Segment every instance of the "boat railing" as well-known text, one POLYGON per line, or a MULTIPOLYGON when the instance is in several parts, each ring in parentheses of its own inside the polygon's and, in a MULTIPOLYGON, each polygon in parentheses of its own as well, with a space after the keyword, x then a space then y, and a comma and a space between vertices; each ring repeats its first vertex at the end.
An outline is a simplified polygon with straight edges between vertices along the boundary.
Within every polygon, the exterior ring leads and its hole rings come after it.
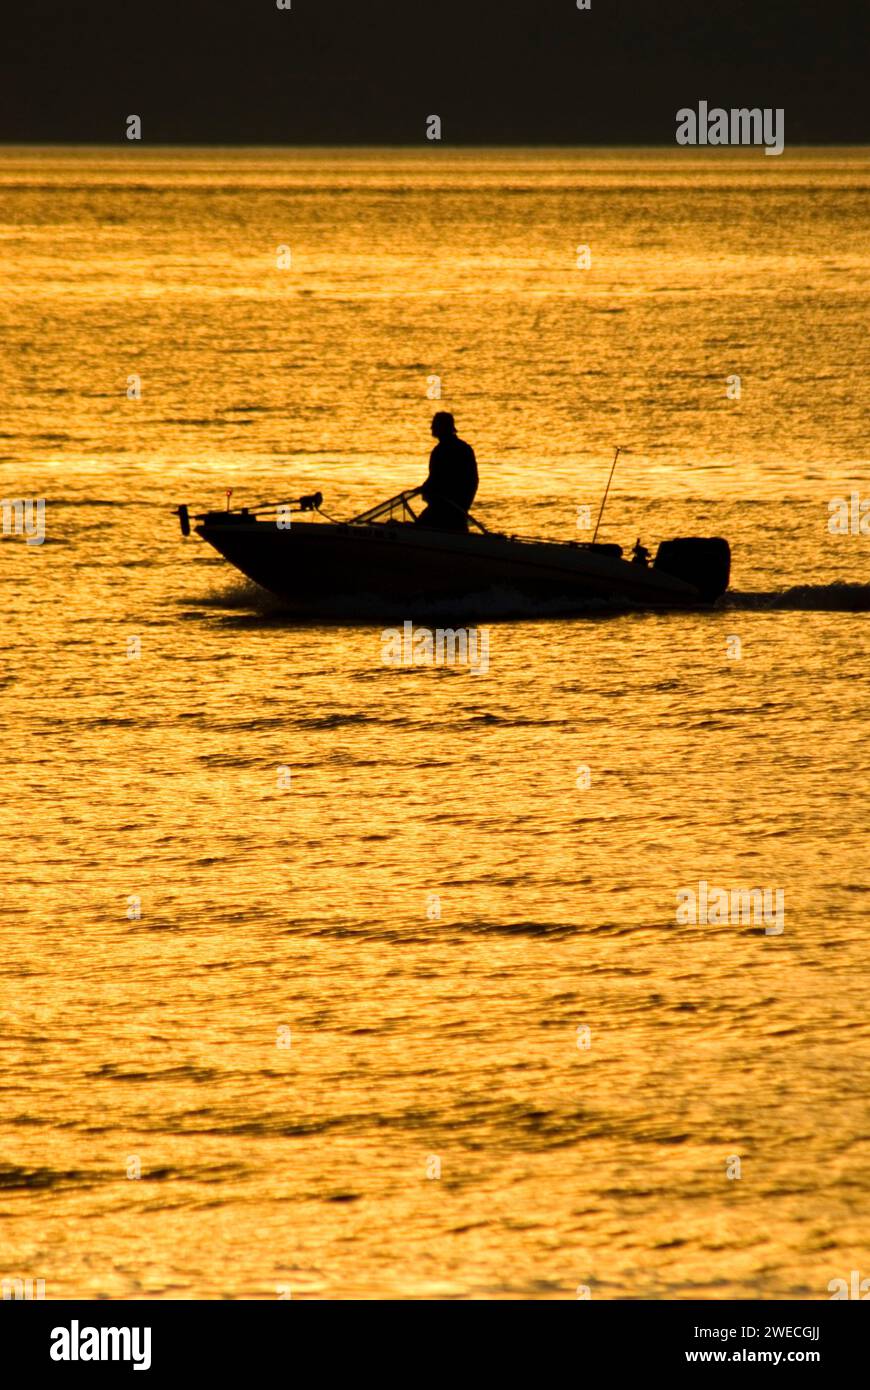
POLYGON ((402 518, 409 517, 413 521, 417 521, 417 516, 410 504, 410 500, 422 494, 422 487, 406 490, 349 519, 348 524, 365 524, 383 519, 393 520, 396 509, 399 509, 402 518))
MULTIPOLYGON (((423 491, 422 486, 410 490, 406 490, 350 519, 348 524, 366 524, 380 520, 395 520, 395 511, 399 508, 402 519, 408 518, 415 523, 418 518, 410 504, 410 499, 421 496, 423 491)), ((443 504, 451 506, 483 534, 488 534, 488 528, 469 512, 465 512, 462 508, 446 499, 441 499, 443 504)))
POLYGON ((321 512, 322 495, 319 491, 305 496, 273 502, 265 502, 250 506, 230 509, 228 505, 225 511, 212 511, 191 515, 187 506, 183 504, 176 509, 181 525, 182 535, 189 535, 191 519, 197 522, 214 522, 215 517, 225 517, 230 523, 258 522, 269 521, 279 525, 295 511, 303 512, 316 511, 321 512))
MULTIPOLYGON (((276 521, 293 512, 316 511, 328 520, 338 520, 329 516, 322 508, 323 497, 320 491, 306 496, 271 502, 263 502, 244 507, 197 515, 192 519, 200 521, 225 515, 233 521, 276 521)), ((374 506, 359 514, 341 521, 337 524, 350 525, 366 524, 378 520, 394 520, 397 510, 401 517, 416 521, 417 515, 410 505, 410 500, 421 494, 422 488, 408 489, 374 506)))
MULTIPOLYGON (((251 506, 193 515, 193 520, 214 522, 218 517, 225 517, 230 523, 269 522, 281 525, 286 519, 289 530, 289 515, 295 511, 303 512, 316 511, 328 521, 341 525, 366 525, 370 523, 396 520, 397 510, 401 519, 417 522, 418 516, 409 502, 422 494, 422 487, 406 490, 344 521, 332 517, 322 509, 323 496, 320 492, 280 501, 259 503, 251 506)), ((587 550, 606 555, 622 555, 621 546, 600 542, 548 539, 547 544, 587 550)), ((494 533, 470 513, 462 513, 484 535, 500 535, 504 539, 526 542, 540 543, 542 538, 518 533, 494 533)), ((182 505, 177 510, 183 535, 190 534, 190 517, 186 506, 182 505)))

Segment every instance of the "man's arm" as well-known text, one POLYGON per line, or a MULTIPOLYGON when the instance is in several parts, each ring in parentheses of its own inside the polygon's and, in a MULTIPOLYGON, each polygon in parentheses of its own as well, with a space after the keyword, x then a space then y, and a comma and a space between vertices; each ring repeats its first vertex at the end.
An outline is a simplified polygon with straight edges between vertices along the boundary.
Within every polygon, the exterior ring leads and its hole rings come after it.
POLYGON ((436 479, 438 460, 437 456, 438 452, 437 444, 430 454, 429 467, 429 473, 422 487, 421 492, 423 498, 427 503, 432 500, 433 490, 436 479))

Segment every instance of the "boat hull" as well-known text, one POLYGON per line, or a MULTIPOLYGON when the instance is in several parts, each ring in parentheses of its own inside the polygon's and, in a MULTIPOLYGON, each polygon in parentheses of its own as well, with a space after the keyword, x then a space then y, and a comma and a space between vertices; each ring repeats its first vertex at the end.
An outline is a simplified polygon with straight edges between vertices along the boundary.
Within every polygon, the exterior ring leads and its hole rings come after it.
POLYGON ((196 531, 249 579, 281 598, 285 605, 301 615, 410 617, 435 610, 468 615, 522 615, 542 605, 554 613, 590 606, 673 608, 704 606, 699 589, 679 578, 580 545, 523 541, 499 535, 431 531, 401 523, 358 525, 294 521, 288 529, 233 513, 215 513, 203 518, 196 531))

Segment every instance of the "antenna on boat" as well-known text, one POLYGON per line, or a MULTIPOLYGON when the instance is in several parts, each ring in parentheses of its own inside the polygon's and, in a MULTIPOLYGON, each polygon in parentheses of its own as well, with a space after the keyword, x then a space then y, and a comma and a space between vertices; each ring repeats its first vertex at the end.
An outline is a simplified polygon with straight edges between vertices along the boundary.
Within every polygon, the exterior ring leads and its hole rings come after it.
POLYGON ((623 451, 623 446, 617 446, 614 457, 607 484, 603 497, 595 529, 592 540, 593 545, 596 540, 606 502, 619 454, 623 451))

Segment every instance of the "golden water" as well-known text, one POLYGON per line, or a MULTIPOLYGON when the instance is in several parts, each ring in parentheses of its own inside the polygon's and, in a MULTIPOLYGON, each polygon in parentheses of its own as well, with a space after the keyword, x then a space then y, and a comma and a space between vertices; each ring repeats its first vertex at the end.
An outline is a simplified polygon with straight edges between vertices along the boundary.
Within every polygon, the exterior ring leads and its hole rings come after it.
POLYGON ((867 488, 868 167, 865 150, 758 152, 145 150, 7 150, 0 157, 0 493, 46 499, 46 543, 4 539, 1 691, 4 733, 0 1150, 1 1276, 45 1279, 47 1297, 576 1297, 828 1297, 827 1282, 867 1265, 868 538, 829 532, 829 501, 867 488), (626 444, 602 529, 607 540, 724 533, 734 546, 733 597, 720 612, 493 624, 489 671, 384 667, 378 628, 292 625, 194 538, 183 543, 170 510, 321 491, 340 516, 423 479, 433 375, 481 463, 478 514, 491 525, 579 540, 578 507, 597 507, 615 443, 626 444), (784 932, 749 924, 676 925, 676 893, 700 881, 785 891, 784 932))

